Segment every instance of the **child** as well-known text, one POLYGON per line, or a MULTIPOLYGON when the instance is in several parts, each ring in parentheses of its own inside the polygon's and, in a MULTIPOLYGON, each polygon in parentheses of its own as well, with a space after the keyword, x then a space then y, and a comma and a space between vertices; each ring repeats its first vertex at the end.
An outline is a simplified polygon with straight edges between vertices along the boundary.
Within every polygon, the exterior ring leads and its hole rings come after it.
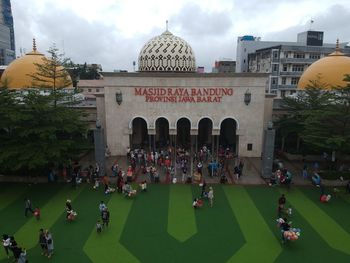
POLYGON ((140 184, 141 190, 142 192, 146 192, 147 190, 147 184, 146 180, 144 181, 140 184))
POLYGON ((95 180, 95 185, 94 183, 93 189, 95 189, 95 191, 98 187, 99 189, 99 180, 97 177, 95 180))
POLYGON ((97 220, 96 227, 97 233, 101 233, 102 231, 102 225, 100 221, 101 220, 97 220))
POLYGON ((40 218, 41 213, 39 208, 37 208, 39 207, 35 208, 34 213, 34 215, 38 221, 40 218))

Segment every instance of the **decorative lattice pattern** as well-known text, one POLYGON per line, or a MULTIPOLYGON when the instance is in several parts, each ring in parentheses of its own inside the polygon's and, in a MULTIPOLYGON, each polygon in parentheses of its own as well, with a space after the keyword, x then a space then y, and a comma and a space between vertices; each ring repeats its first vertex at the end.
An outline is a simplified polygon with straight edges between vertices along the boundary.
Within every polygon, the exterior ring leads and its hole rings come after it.
POLYGON ((154 37, 145 44, 141 51, 139 55, 138 61, 139 71, 153 71, 160 72, 164 71, 169 72, 192 72, 196 71, 195 58, 194 52, 188 43, 179 37, 175 36, 170 31, 166 31, 159 36, 154 37))

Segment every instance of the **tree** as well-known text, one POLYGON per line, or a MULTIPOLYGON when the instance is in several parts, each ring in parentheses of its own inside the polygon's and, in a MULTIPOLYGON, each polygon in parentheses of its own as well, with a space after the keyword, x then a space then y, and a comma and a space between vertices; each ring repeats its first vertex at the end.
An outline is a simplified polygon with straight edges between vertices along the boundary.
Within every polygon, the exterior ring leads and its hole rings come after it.
POLYGON ((76 158, 82 151, 88 147, 86 138, 87 128, 82 119, 83 113, 75 107, 73 96, 75 94, 64 89, 68 81, 66 81, 66 74, 62 71, 57 63, 58 61, 57 49, 50 49, 49 52, 54 60, 46 59, 43 64, 37 65, 37 73, 33 75, 33 81, 34 87, 21 92, 8 90, 6 87, 0 89, 0 101, 1 105, 0 110, 0 166, 2 171, 11 172, 34 172, 39 170, 43 170, 51 166, 56 166, 68 163, 70 159, 76 158))
POLYGON ((337 151, 344 152, 349 151, 350 147, 350 77, 348 74, 345 79, 349 83, 344 87, 336 87, 326 90, 317 82, 310 83, 304 92, 298 94, 296 98, 285 98, 283 101, 283 108, 289 113, 280 119, 276 124, 282 130, 281 133, 287 135, 294 132, 298 134, 305 144, 316 150, 329 151, 337 151))
POLYGON ((66 88, 72 86, 72 81, 67 70, 61 65, 65 64, 66 59, 64 59, 62 54, 58 53, 58 49, 54 45, 48 49, 49 57, 43 56, 43 63, 35 63, 37 71, 33 74, 28 75, 33 78, 32 86, 27 88, 37 88, 45 90, 50 92, 50 94, 54 99, 54 105, 55 107, 58 101, 64 101, 64 97, 66 96, 66 92, 61 92, 66 88))
POLYGON ((348 74, 345 79, 349 83, 344 87, 335 87, 330 91, 327 92, 329 97, 328 104, 321 109, 316 109, 309 112, 304 121, 305 128, 301 135, 305 142, 316 147, 334 152, 336 151, 343 152, 349 151, 350 147, 350 78, 348 74))
POLYGON ((283 149, 285 139, 294 135, 294 137, 301 138, 301 134, 305 129, 305 122, 308 115, 316 109, 321 110, 329 104, 329 100, 334 96, 329 93, 325 93, 322 87, 322 84, 318 81, 310 83, 304 92, 297 93, 296 97, 287 97, 283 98, 281 106, 286 114, 282 115, 275 123, 276 128, 277 126, 278 132, 282 138, 282 151, 283 149))

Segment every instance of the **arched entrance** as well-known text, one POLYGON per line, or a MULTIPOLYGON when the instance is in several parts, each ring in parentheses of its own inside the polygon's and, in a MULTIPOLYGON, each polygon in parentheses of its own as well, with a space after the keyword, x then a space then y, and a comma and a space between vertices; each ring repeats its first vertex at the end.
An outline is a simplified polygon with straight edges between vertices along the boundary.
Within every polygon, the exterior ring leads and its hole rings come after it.
POLYGON ((156 119, 156 126, 155 124, 156 130, 155 141, 157 150, 158 149, 164 148, 169 145, 170 140, 169 133, 169 123, 167 119, 163 117, 156 119))
POLYGON ((148 139, 148 134, 147 123, 143 118, 139 117, 136 118, 132 120, 132 129, 131 144, 131 148, 141 148, 145 149, 147 148, 149 144, 148 139))
POLYGON ((190 147, 190 135, 191 123, 189 119, 186 118, 182 118, 177 121, 177 134, 176 141, 178 146, 187 149, 191 148, 190 147))
POLYGON ((212 134, 213 124, 211 119, 207 118, 204 118, 200 120, 198 126, 198 146, 201 147, 205 145, 207 146, 211 146, 210 147, 212 151, 212 134))
POLYGON ((238 147, 237 149, 238 142, 238 138, 236 134, 237 126, 237 124, 235 120, 231 118, 225 118, 221 123, 220 128, 219 145, 224 148, 224 149, 229 148, 233 153, 238 154, 238 147))

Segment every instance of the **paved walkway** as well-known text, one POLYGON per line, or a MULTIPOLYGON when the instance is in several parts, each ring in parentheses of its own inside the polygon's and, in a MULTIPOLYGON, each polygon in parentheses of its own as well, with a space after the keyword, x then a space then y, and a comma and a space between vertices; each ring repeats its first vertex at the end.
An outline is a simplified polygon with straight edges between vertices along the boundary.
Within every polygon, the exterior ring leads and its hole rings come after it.
MULTIPOLYGON (((236 160, 228 160, 228 168, 226 174, 228 180, 226 184, 237 185, 267 185, 269 182, 261 177, 261 170, 262 162, 260 158, 242 158, 244 165, 242 176, 238 179, 235 177, 233 172, 236 160)), ((285 168, 289 170, 293 175, 293 180, 292 184, 295 185, 311 186, 310 180, 307 180, 302 177, 302 168, 304 164, 300 161, 290 161, 283 159, 282 161, 285 168)), ((112 176, 111 167, 116 160, 120 168, 124 171, 126 171, 129 165, 125 156, 112 156, 106 159, 106 169, 107 175, 112 176)), ((32 178, 14 177, 0 176, 0 181, 31 182, 47 182, 47 176, 32 178)), ((83 169, 87 168, 90 165, 95 165, 94 152, 90 152, 82 157, 79 163, 83 169)), ((208 184, 213 184, 220 183, 220 177, 210 177, 207 170, 208 162, 203 164, 203 176, 208 184)), ((160 176, 160 183, 171 183, 170 175, 166 175, 164 168, 157 166, 157 169, 160 176)), ((327 186, 332 186, 337 187, 346 185, 347 181, 335 180, 324 180, 323 178, 322 183, 327 186)), ((139 165, 136 169, 135 180, 138 183, 146 179, 149 181, 149 177, 143 173, 139 165)), ((182 174, 180 169, 176 170, 177 183, 182 183, 182 174)), ((307 165, 312 168, 312 162, 307 165)), ((114 182, 113 178, 111 182, 114 182)))

